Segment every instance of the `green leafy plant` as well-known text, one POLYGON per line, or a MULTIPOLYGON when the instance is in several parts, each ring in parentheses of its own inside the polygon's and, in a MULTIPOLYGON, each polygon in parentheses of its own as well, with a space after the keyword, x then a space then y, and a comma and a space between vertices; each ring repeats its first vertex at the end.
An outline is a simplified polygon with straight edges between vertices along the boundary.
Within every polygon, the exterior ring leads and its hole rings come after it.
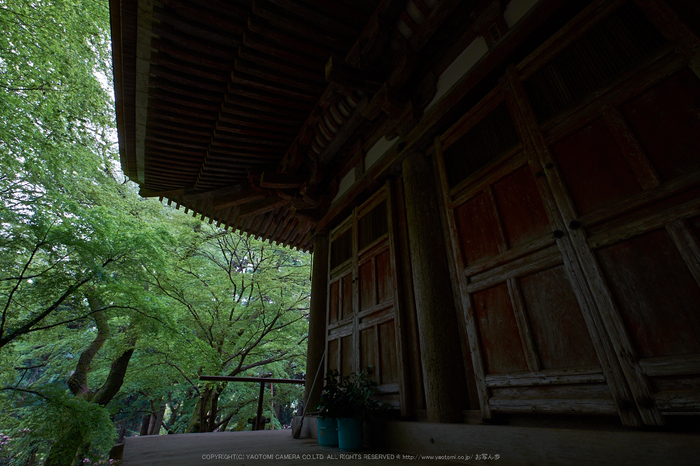
POLYGON ((378 393, 377 383, 371 377, 373 366, 370 365, 363 370, 340 379, 340 374, 335 370, 329 370, 325 378, 325 384, 317 408, 321 417, 350 418, 357 418, 365 421, 377 418, 389 409, 390 405, 376 401, 374 398, 378 393))
POLYGON ((341 393, 340 375, 338 371, 331 369, 326 374, 324 381, 324 387, 322 391, 316 408, 319 414, 323 419, 328 418, 336 418, 340 417, 342 413, 341 399, 342 391, 341 393))

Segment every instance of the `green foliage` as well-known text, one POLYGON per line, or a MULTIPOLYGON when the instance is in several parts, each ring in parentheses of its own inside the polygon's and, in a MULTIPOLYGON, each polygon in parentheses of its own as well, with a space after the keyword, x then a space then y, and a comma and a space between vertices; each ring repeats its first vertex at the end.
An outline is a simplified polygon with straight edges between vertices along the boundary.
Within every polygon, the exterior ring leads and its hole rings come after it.
POLYGON ((21 179, 35 185, 47 184, 52 181, 67 189, 69 183, 83 176, 79 167, 101 161, 109 147, 107 134, 112 130, 113 113, 108 92, 111 69, 107 2, 95 0, 44 0, 37 2, 22 0, 1 0, 0 5, 0 79, 0 148, 2 152, 4 175, 11 181, 21 179), (105 84, 104 88, 95 75, 101 76, 105 84))
POLYGON ((341 384, 340 373, 334 369, 330 369, 326 374, 324 380, 324 387, 321 393, 316 409, 321 417, 325 419, 326 417, 333 418, 341 418, 343 413, 341 384))
MULTIPOLYGON (((67 394, 64 388, 56 384, 47 384, 42 386, 41 391, 7 389, 0 392, 0 402, 7 406, 19 403, 23 409, 23 415, 19 420, 15 417, 7 417, 3 419, 9 429, 4 433, 12 439, 0 453, 0 460, 12 460, 19 464, 31 454, 38 452, 40 458, 47 452, 52 439, 60 438, 65 443, 76 442, 80 444, 87 443, 91 444, 91 452, 95 455, 99 452, 109 451, 114 441, 115 431, 108 412, 105 408, 67 394)), ((69 464, 75 454, 74 450, 65 463, 69 464)))
POLYGON ((373 366, 371 365, 363 370, 340 379, 340 373, 336 370, 329 370, 326 375, 324 388, 322 391, 317 408, 321 417, 344 418, 354 417, 365 421, 373 419, 389 409, 390 405, 378 402, 374 398, 378 393, 377 384, 371 377, 373 366))
MULTIPOLYGON (((172 432, 186 432, 198 415, 197 402, 209 389, 219 401, 213 420, 217 428, 245 427, 247 419, 255 415, 258 387, 254 384, 200 384, 200 374, 298 377, 303 373, 309 294, 310 255, 207 226, 152 199, 139 198, 136 187, 119 173, 111 84, 108 3, 102 0, 0 0, 0 261, 0 425, 10 440, 0 448, 0 462, 50 458, 56 464, 68 464, 76 452, 96 458, 105 455, 115 440, 116 426, 137 435, 144 416, 166 406, 165 426, 172 432), (93 393, 105 384, 115 361, 135 346, 120 392, 104 407, 90 401, 90 396, 69 392, 67 382, 98 335, 96 313, 104 314, 110 330, 87 368, 86 388, 93 393)), ((290 408, 304 390, 297 386, 275 386, 275 405, 290 408)), ((270 408, 264 416, 276 418, 270 408)))

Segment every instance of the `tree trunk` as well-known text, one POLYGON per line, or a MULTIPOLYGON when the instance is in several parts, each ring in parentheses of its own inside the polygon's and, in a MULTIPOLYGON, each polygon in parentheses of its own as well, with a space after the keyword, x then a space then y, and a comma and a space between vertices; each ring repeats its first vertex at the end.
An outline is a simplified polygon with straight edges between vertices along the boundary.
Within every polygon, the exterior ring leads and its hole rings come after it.
MULTIPOLYGON (((101 388, 96 391, 92 397, 90 397, 90 401, 100 405, 105 406, 117 394, 123 383, 131 356, 132 356, 135 348, 130 348, 112 363, 107 379, 101 388)), ((135 346, 136 340, 135 338, 130 342, 135 346)))
POLYGON ((218 401, 221 391, 219 390, 215 390, 212 395, 211 402, 211 409, 209 415, 207 432, 213 432, 216 427, 216 422, 218 407, 218 401))
POLYGON ((159 435, 161 426, 163 422, 163 418, 166 410, 166 403, 162 403, 158 413, 155 419, 154 427, 151 434, 154 435, 159 435))
MULTIPOLYGON (((112 364, 106 382, 96 391, 92 392, 87 385, 87 377, 91 369, 91 363, 109 336, 109 328, 107 324, 107 318, 103 311, 98 311, 93 314, 98 330, 98 334, 95 339, 81 355, 77 364, 74 374, 69 378, 68 385, 74 396, 83 398, 92 403, 104 406, 117 394, 123 383, 130 359, 133 354, 136 338, 132 338, 131 343, 132 347, 123 352, 112 364)), ((84 430, 80 419, 74 419, 69 429, 50 449, 45 465, 51 466, 58 465, 63 466, 72 464, 78 452, 88 452, 89 444, 86 440, 84 430)), ((92 294, 88 294, 88 299, 91 309, 99 309, 100 305, 92 294)))
POLYGON ((200 396, 197 401, 194 411, 187 428, 187 433, 199 433, 201 429, 200 428, 201 413, 202 397, 200 396))
POLYGON ((212 388, 208 388, 203 391, 201 400, 200 409, 200 429, 199 431, 203 433, 208 431, 208 414, 210 402, 212 395, 212 388))
POLYGON ((145 416, 144 417, 142 421, 141 428, 139 434, 140 436, 144 436, 148 435, 148 430, 150 423, 150 419, 151 419, 153 415, 149 414, 145 416))

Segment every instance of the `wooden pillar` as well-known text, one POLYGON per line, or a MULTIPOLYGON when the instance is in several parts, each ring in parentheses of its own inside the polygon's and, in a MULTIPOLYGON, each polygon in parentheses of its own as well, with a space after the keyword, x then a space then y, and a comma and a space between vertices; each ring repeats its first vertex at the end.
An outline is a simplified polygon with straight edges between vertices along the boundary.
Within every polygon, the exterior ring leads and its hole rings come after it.
POLYGON ((307 400, 307 411, 313 410, 318 402, 323 384, 323 371, 319 369, 323 362, 323 355, 325 347, 325 333, 327 290, 329 242, 327 234, 319 233, 314 243, 312 271, 311 296, 307 358, 305 392, 304 400, 307 400))
POLYGON ((264 424, 262 421, 262 414, 263 408, 264 394, 265 382, 261 380, 260 385, 257 412, 256 418, 252 430, 263 430, 264 424))
POLYGON ((464 395, 460 392, 465 388, 463 366, 457 319, 440 213, 433 167, 429 159, 420 152, 416 152, 404 159, 402 167, 404 182, 407 221, 412 271, 428 419, 432 422, 461 422, 464 395))

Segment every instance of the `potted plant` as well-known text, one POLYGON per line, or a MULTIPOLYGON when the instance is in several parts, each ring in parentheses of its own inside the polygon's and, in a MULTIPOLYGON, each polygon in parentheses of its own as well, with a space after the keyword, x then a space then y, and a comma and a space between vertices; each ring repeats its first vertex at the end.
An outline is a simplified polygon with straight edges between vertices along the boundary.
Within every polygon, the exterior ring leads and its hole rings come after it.
POLYGON ((370 378, 372 366, 368 366, 366 369, 344 378, 340 384, 338 402, 340 406, 338 424, 338 441, 340 449, 346 451, 356 451, 362 449, 362 441, 363 423, 375 418, 390 406, 372 399, 378 392, 376 382, 370 378))
POLYGON ((341 415, 341 396, 340 375, 337 370, 329 370, 324 379, 324 387, 321 393, 317 407, 319 417, 317 419, 319 445, 324 446, 338 446, 338 435, 337 420, 341 415))

